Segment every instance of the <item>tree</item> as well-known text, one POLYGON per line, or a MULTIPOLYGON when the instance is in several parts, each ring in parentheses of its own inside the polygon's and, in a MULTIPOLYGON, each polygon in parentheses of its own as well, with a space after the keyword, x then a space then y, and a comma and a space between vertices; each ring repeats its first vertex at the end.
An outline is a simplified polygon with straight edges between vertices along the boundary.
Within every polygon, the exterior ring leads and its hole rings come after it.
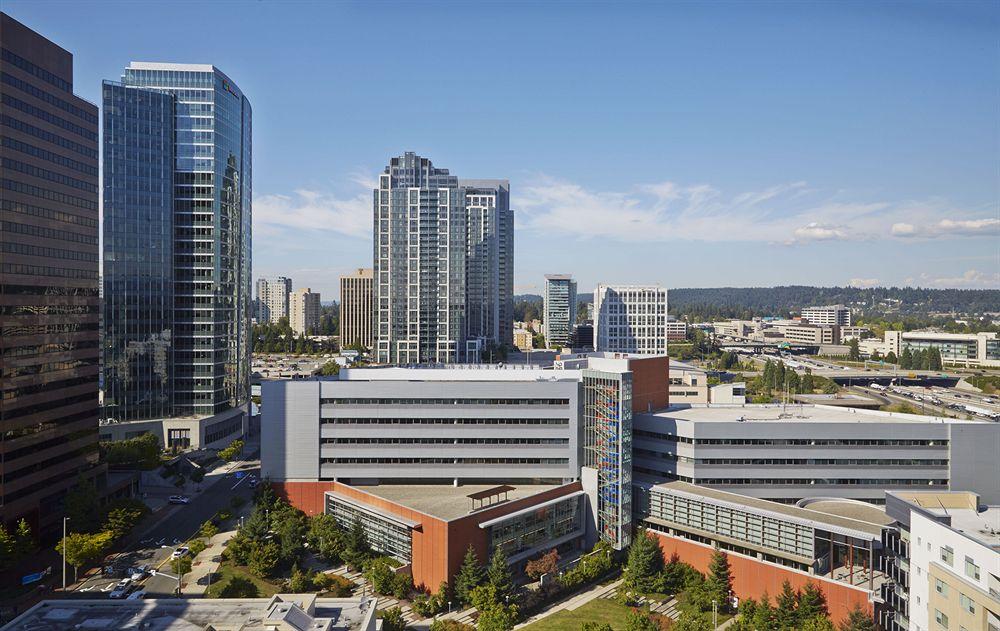
POLYGON ((409 596, 410 592, 412 592, 414 588, 412 577, 407 573, 402 572, 398 573, 394 573, 391 584, 391 592, 394 597, 401 600, 409 596))
POLYGON ((870 613, 862 609, 860 605, 856 605, 849 613, 847 619, 841 622, 839 627, 839 631, 877 631, 877 627, 870 613))
POLYGON ((911 369, 913 366, 913 356, 912 352, 909 347, 903 348, 903 350, 899 358, 899 367, 903 369, 911 369))
POLYGON ((471 604, 471 598, 473 590, 482 584, 485 577, 484 570, 480 564, 474 547, 470 544, 468 548, 459 571, 454 578, 454 589, 455 595, 459 602, 465 605, 471 604))
POLYGON ((782 585, 782 591, 777 598, 776 620, 778 628, 782 630, 794 630, 798 622, 798 614, 796 609, 798 600, 798 595, 793 589, 789 581, 785 580, 782 585))
POLYGON ((798 599, 798 614, 800 621, 805 621, 820 616, 825 618, 828 614, 827 604, 825 596, 821 588, 816 583, 810 582, 801 590, 798 599))
POLYGON ((800 622, 800 626, 798 631, 836 631, 835 627, 828 617, 822 616, 815 616, 815 617, 804 619, 800 622))
POLYGON ((35 542, 29 523, 23 518, 18 521, 14 537, 14 554, 16 559, 21 559, 31 554, 35 549, 35 542))
POLYGON ((302 571, 297 564, 293 566, 289 581, 289 588, 292 593, 303 593, 313 591, 313 584, 312 577, 305 572, 302 571))
POLYGON ((890 364, 897 364, 899 360, 898 360, 897 356, 894 352, 890 351, 885 355, 885 361, 890 364))
POLYGON ((626 614, 625 627, 625 631, 659 631, 658 625, 644 612, 632 609, 626 614))
POLYGON ((515 605, 507 606, 502 603, 495 602, 480 610, 480 614, 477 620, 477 631, 512 631, 517 620, 517 609, 515 605))
POLYGON ((69 527, 73 532, 84 533, 96 532, 100 525, 100 510, 99 495, 92 479, 85 479, 81 476, 74 487, 69 490, 65 497, 65 506, 66 514, 69 518, 69 527))
POLYGON ((937 347, 931 347, 928 351, 928 370, 942 370, 942 359, 940 351, 937 347))
POLYGON ((232 576, 219 592, 218 596, 221 598, 256 598, 260 596, 260 591, 256 584, 247 578, 240 576, 232 576))
POLYGON ((206 520, 201 526, 199 532, 201 536, 209 539, 218 534, 219 528, 210 520, 206 520))
POLYGON ((706 588, 710 597, 717 602, 720 611, 728 611, 730 607, 730 594, 732 590, 732 580, 731 571, 727 555, 722 550, 716 550, 713 554, 709 568, 709 572, 706 582, 706 588))
POLYGON ((532 580, 536 581, 540 579, 542 575, 556 572, 558 569, 558 563, 559 555, 555 548, 537 558, 530 561, 526 564, 525 572, 532 580))
POLYGON ((371 549, 364 528, 359 519, 355 519, 345 537, 344 544, 344 548, 341 554, 342 558, 353 571, 357 571, 363 568, 365 562, 371 555, 371 549))
POLYGON ((319 373, 322 376, 331 376, 338 375, 340 371, 340 365, 335 361, 331 360, 324 363, 322 367, 320 368, 319 373))
POLYGON ((191 556, 185 556, 173 559, 170 561, 170 567, 175 574, 180 577, 190 572, 192 568, 192 561, 191 556))
POLYGON ((752 622, 753 628, 757 629, 761 631, 777 629, 777 616, 774 608, 766 591, 765 591, 760 600, 754 609, 752 622))
POLYGON ((377 593, 383 595, 388 595, 392 593, 393 587, 394 572, 392 568, 384 558, 372 559, 364 573, 364 577, 371 585, 373 590, 377 593))
POLYGON ((0 570, 4 570, 11 566, 17 558, 15 538, 9 533, 4 525, 0 522, 0 570))
POLYGON ((507 558, 501 547, 498 546, 491 557, 486 578, 488 584, 493 588, 497 603, 506 604, 515 594, 515 585, 507 562, 507 558))
POLYGON ((282 501, 281 500, 271 512, 272 529, 276 536, 279 546, 279 555, 282 563, 289 564, 297 562, 301 556, 307 531, 307 518, 303 512, 282 501))
POLYGON ((813 376, 810 372, 808 372, 801 378, 799 391, 802 393, 810 394, 814 391, 815 387, 813 376))
POLYGON ((714 631, 709 614, 702 612, 692 613, 694 612, 685 612, 680 618, 674 626, 670 627, 671 631, 714 631))
POLYGON ((406 623, 401 609, 397 607, 393 607, 381 611, 379 615, 382 621, 381 631, 404 631, 406 628, 406 623))
POLYGON ((280 558, 280 552, 278 544, 272 541, 255 542, 251 547, 251 553, 249 559, 248 566, 252 574, 261 578, 265 578, 269 576, 273 573, 279 562, 280 558))
POLYGON ((95 534, 85 533, 70 533, 57 545, 56 551, 62 555, 65 546, 66 562, 74 568, 74 582, 76 581, 78 569, 85 564, 101 557, 104 551, 110 544, 113 539, 112 532, 100 532, 95 534))
POLYGON ((626 592, 631 591, 637 593, 649 593, 654 590, 657 577, 663 567, 663 557, 659 545, 644 529, 640 528, 636 533, 630 548, 623 576, 623 586, 626 592))
POLYGON ((225 448, 218 452, 218 457, 226 462, 230 462, 234 460, 242 453, 244 446, 244 442, 239 439, 235 439, 225 448))
POLYGON ((343 533, 333 516, 321 513, 309 518, 307 540, 315 553, 329 563, 339 563, 343 548, 343 533))

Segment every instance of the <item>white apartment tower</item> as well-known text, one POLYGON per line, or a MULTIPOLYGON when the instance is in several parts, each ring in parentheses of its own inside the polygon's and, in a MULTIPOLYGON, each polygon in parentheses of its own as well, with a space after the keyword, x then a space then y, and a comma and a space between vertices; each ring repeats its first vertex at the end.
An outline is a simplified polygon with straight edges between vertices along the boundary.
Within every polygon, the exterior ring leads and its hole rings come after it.
POLYGON ((667 290, 660 285, 612 285, 598 284, 594 294, 595 349, 600 352, 651 354, 662 354, 667 352, 668 333, 667 326, 667 290))
POLYGON ((277 277, 273 278, 259 278, 256 283, 257 303, 257 322, 261 324, 266 323, 277 323, 282 317, 289 317, 289 296, 292 290, 292 279, 284 277, 277 277))
POLYGON ((398 364, 476 362, 487 344, 510 344, 512 332, 513 219, 509 204, 509 183, 504 180, 460 180, 446 169, 435 168, 430 160, 409 152, 390 160, 373 195, 374 231, 375 361, 398 364))
POLYGON ((291 293, 289 297, 289 323, 295 334, 309 334, 318 327, 320 318, 320 294, 312 292, 310 288, 304 288, 291 293))
POLYGON ((340 341, 342 348, 358 344, 370 350, 373 346, 373 270, 369 268, 360 268, 354 273, 340 277, 340 300, 339 313, 340 341))
POLYGON ((543 307, 546 344, 550 348, 561 348, 568 345, 575 321, 577 285, 570 275, 560 274, 550 274, 545 276, 546 281, 543 307))
POLYGON ((827 305, 829 306, 809 307, 803 308, 801 315, 803 319, 807 320, 812 324, 822 326, 851 326, 851 313, 849 308, 843 305, 827 305))

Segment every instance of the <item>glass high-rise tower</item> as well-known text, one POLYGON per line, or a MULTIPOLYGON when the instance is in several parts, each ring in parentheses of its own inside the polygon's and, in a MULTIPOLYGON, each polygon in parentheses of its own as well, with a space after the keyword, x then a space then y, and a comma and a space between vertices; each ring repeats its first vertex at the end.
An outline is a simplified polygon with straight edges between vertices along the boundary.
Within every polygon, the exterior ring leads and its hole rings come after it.
POLYGON ((248 99, 224 73, 210 65, 133 62, 125 69, 121 82, 103 83, 104 123, 104 361, 105 417, 117 422, 174 417, 209 417, 246 404, 249 397, 251 290, 251 109, 248 99))
POLYGON ((392 159, 379 178, 379 186, 374 192, 374 276, 376 360, 383 363, 478 362, 481 350, 490 344, 512 343, 513 215, 509 207, 509 183, 505 180, 460 180, 446 169, 435 168, 429 159, 408 152, 392 159))

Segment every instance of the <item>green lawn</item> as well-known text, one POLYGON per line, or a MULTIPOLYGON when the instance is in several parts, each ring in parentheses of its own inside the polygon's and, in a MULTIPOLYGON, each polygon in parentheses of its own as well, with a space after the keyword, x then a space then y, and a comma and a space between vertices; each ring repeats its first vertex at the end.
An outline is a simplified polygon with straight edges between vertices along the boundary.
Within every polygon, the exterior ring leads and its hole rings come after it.
POLYGON ((617 631, 624 631, 627 612, 629 608, 613 600, 605 599, 595 599, 573 611, 564 610, 544 618, 525 627, 524 630, 537 631, 579 631, 584 622, 594 622, 610 624, 617 631))
POLYGON ((211 585, 206 592, 205 598, 219 598, 220 591, 226 586, 231 578, 236 577, 248 580, 257 586, 258 592, 257 596, 262 598, 269 597, 279 592, 281 588, 267 580, 258 578, 249 572, 248 568, 234 565, 225 560, 213 576, 211 585))

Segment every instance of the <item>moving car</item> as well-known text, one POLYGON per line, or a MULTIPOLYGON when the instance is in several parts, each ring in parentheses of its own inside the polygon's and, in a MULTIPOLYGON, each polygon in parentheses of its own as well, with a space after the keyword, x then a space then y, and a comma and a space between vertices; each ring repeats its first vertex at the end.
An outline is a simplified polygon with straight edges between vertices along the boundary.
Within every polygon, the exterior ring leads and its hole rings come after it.
POLYGON ((186 496, 179 495, 175 495, 168 498, 168 502, 171 504, 188 504, 191 500, 186 496))
POLYGON ((116 584, 114 588, 109 594, 109 598, 114 599, 121 599, 126 597, 130 592, 132 585, 132 580, 129 578, 124 578, 116 584))
POLYGON ((136 582, 142 580, 148 576, 149 572, 149 565, 141 565, 129 569, 128 574, 132 581, 136 582))

